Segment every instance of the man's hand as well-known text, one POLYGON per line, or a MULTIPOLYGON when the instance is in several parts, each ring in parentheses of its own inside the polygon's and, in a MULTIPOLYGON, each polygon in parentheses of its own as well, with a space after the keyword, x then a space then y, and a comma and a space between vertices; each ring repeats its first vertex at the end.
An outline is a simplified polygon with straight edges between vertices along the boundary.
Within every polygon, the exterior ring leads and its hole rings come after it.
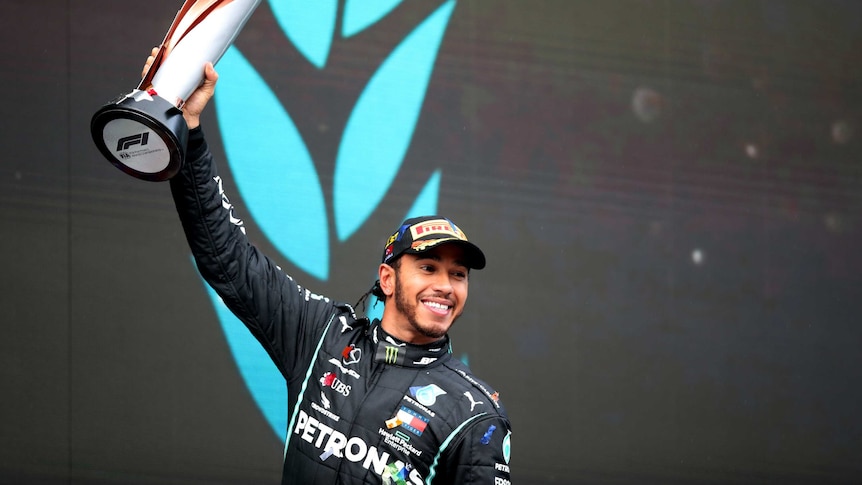
MULTIPOLYGON (((204 67, 203 83, 189 96, 182 109, 184 118, 190 130, 200 125, 200 115, 213 95, 218 77, 218 75, 210 61, 204 67)), ((154 47, 151 52, 144 65, 142 71, 142 78, 145 77, 147 72, 154 61, 159 50, 159 47, 154 47)))

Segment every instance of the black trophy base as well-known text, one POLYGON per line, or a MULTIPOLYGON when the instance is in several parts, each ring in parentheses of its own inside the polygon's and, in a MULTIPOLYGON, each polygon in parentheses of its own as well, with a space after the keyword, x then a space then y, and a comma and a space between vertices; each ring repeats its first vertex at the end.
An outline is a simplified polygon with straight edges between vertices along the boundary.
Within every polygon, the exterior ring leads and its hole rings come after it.
POLYGON ((183 164, 188 138, 188 128, 181 111, 168 101, 145 91, 133 90, 133 91, 104 106, 95 113, 91 121, 91 133, 94 141, 102 154, 114 165, 127 174, 140 179, 150 181, 165 181, 177 174, 183 164))

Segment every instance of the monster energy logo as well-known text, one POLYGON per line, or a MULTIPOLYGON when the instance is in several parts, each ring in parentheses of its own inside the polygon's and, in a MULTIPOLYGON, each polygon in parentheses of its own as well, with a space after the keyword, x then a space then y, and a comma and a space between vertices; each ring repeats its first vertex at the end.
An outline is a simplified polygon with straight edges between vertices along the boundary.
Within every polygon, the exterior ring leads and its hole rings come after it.
POLYGON ((395 347, 387 346, 385 350, 385 362, 388 364, 395 364, 398 358, 399 348, 395 347))

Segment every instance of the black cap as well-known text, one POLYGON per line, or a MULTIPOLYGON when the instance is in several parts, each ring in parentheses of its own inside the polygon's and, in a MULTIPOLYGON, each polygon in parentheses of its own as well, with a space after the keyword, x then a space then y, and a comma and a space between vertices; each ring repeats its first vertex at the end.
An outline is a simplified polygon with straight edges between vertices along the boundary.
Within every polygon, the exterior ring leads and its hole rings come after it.
POLYGON ((389 237, 383 252, 382 263, 388 263, 404 254, 418 254, 444 243, 453 243, 462 246, 465 251, 465 264, 472 269, 481 269, 485 267, 486 261, 483 252, 474 244, 468 241, 467 236, 450 220, 442 216, 435 215, 412 218, 405 220, 396 232, 389 237))

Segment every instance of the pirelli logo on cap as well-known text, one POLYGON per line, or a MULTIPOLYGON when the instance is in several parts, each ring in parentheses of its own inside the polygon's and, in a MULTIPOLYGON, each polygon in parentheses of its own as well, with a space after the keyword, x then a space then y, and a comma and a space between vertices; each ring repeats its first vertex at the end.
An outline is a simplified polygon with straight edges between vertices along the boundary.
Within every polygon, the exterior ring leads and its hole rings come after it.
POLYGON ((413 241, 429 235, 443 235, 456 238, 462 240, 467 240, 466 235, 455 226, 445 219, 437 219, 427 221, 411 226, 410 229, 413 241))

